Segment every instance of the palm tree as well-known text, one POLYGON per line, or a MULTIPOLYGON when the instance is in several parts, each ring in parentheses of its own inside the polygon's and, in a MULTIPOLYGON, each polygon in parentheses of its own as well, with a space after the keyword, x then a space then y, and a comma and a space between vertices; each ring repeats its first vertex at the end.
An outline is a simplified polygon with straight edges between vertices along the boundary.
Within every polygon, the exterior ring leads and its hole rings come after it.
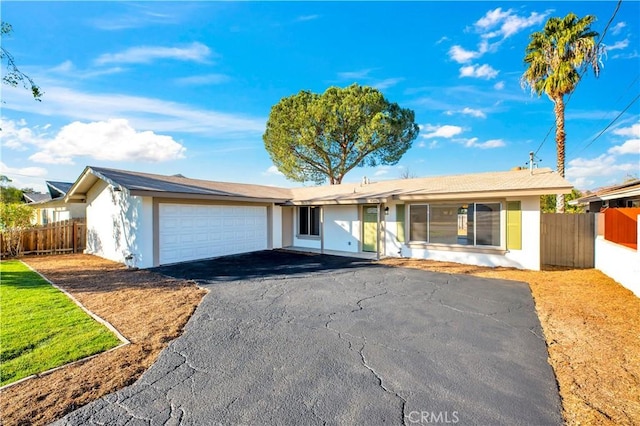
MULTIPOLYGON (((546 23, 542 31, 531 34, 524 61, 529 66, 521 78, 522 87, 530 87, 531 91, 539 96, 545 93, 554 104, 554 109, 556 125, 557 170, 561 176, 565 177, 565 142, 566 138, 564 114, 565 107, 564 96, 573 92, 581 78, 588 68, 592 68, 597 78, 600 70, 600 62, 601 50, 599 45, 594 39, 599 35, 589 27, 596 20, 595 16, 589 15, 579 19, 574 13, 569 13, 565 18, 552 17, 546 23)), ((558 194, 556 208, 557 213, 564 213, 564 194, 558 194)))

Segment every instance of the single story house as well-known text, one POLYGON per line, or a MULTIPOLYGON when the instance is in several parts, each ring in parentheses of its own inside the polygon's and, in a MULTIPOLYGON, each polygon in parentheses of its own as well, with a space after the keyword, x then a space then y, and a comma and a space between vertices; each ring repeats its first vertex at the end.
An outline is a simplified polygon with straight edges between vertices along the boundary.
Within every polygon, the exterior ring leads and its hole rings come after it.
POLYGON ((285 248, 335 254, 376 257, 398 256, 439 260, 491 266, 508 266, 536 270, 540 268, 540 194, 570 193, 572 185, 550 169, 519 170, 451 176, 355 183, 316 187, 286 188, 190 179, 180 175, 168 176, 88 166, 64 197, 67 203, 86 203, 87 231, 87 252, 140 268, 268 249, 285 248))
POLYGON ((33 221, 35 225, 43 225, 72 219, 85 217, 85 206, 81 203, 65 203, 65 196, 67 192, 73 184, 68 182, 46 181, 48 193, 24 193, 23 198, 34 210, 34 216, 33 221))
POLYGON ((606 208, 635 208, 640 207, 640 179, 635 179, 623 184, 606 187, 577 199, 570 201, 569 204, 574 205, 584 205, 586 211, 596 213, 606 208))

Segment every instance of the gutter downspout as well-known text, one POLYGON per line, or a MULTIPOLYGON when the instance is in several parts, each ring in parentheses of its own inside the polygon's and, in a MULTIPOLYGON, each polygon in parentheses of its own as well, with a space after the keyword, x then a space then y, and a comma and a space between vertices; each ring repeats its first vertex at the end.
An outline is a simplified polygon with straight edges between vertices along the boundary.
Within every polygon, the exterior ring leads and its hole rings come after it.
POLYGON ((377 203, 377 212, 376 233, 376 260, 380 260, 380 236, 381 222, 380 217, 381 207, 381 203, 377 203))
POLYGON ((324 254, 324 207, 319 207, 320 211, 320 234, 321 254, 324 254))

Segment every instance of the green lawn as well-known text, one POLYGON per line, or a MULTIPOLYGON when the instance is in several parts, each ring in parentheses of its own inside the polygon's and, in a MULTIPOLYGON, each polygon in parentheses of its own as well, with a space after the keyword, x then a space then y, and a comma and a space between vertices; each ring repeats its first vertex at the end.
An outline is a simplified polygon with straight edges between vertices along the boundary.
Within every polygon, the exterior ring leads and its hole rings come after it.
POLYGON ((64 294, 55 288, 19 261, 1 261, 0 266, 0 386, 13 382, 25 377, 101 352, 118 345, 120 342, 115 335, 88 315, 64 294))

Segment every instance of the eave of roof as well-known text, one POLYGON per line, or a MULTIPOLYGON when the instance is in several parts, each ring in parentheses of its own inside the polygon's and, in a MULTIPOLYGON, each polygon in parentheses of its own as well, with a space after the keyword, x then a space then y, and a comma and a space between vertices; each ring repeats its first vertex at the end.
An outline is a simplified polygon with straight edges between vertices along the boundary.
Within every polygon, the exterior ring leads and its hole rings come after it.
POLYGON ((45 181, 46 185, 49 187, 49 191, 53 199, 54 198, 61 198, 65 196, 67 192, 74 183, 55 181, 45 181), (57 197, 53 197, 52 190, 61 195, 57 197))
POLYGON ((26 192, 28 193, 23 193, 23 197, 27 200, 28 200, 30 205, 33 204, 45 202, 51 200, 51 198, 50 194, 46 193, 32 193, 26 192))
POLYGON ((390 200, 439 200, 493 198, 503 198, 513 196, 528 196, 563 193, 570 193, 572 188, 571 184, 549 169, 537 169, 533 171, 511 171, 374 182, 362 185, 356 184, 328 185, 319 187, 285 188, 190 179, 179 176, 167 176, 92 167, 87 167, 69 190, 65 198, 67 202, 84 202, 88 190, 100 179, 115 187, 129 191, 131 195, 146 196, 164 199, 170 198, 249 202, 258 203, 272 203, 284 205, 345 205, 386 203, 390 200))
POLYGON ((605 200, 610 200, 620 198, 632 197, 636 196, 640 196, 640 184, 636 186, 629 188, 625 188, 614 191, 609 192, 605 194, 600 195, 600 199, 605 200))
POLYGON ((288 189, 265 186, 191 179, 180 176, 167 176, 93 167, 87 167, 69 191, 65 199, 71 202, 86 199, 86 194, 95 184, 98 180, 102 180, 116 188, 127 190, 132 195, 162 198, 172 198, 241 201, 260 203, 283 203, 291 197, 288 189))
POLYGON ((287 202, 288 200, 283 198, 279 199, 258 197, 238 196, 228 195, 208 194, 186 193, 163 191, 164 192, 155 191, 131 190, 130 194, 134 196, 144 196, 157 198, 166 200, 175 199, 207 200, 216 201, 232 201, 258 203, 269 203, 282 204, 287 202))
POLYGON ((595 192, 579 198, 575 201, 578 203, 587 203, 595 201, 606 200, 638 195, 638 190, 640 190, 640 179, 619 185, 611 186, 599 190, 595 192))

